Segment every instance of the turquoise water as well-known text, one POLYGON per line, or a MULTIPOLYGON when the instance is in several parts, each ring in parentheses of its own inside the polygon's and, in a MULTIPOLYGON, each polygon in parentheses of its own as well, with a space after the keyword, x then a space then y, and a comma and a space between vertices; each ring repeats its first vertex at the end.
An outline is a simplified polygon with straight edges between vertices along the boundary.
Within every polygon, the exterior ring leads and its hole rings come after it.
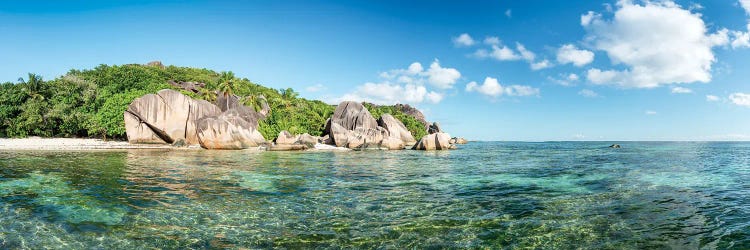
POLYGON ((10 151, 0 152, 0 248, 123 249, 159 248, 445 248, 642 249, 646 248, 707 249, 750 249, 750 143, 646 142, 621 142, 622 149, 610 149, 607 142, 571 142, 547 143, 475 142, 452 151, 280 152, 134 150, 117 152, 50 152, 10 151))

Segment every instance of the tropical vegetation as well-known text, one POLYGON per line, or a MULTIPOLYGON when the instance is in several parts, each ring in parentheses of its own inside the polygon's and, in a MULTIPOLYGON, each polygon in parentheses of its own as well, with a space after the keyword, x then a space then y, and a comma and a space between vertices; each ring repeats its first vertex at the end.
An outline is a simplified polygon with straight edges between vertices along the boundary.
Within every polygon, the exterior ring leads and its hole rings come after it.
MULTIPOLYGON (((24 137, 31 136, 54 137, 92 137, 108 139, 126 139, 123 113, 134 99, 149 93, 154 93, 162 89, 175 89, 194 98, 216 102, 218 89, 222 95, 239 95, 244 104, 260 110, 264 98, 272 109, 267 119, 259 123, 259 129, 266 139, 274 139, 282 129, 296 134, 307 133, 314 135, 321 135, 324 129, 325 121, 332 116, 335 107, 320 101, 302 98, 291 88, 277 90, 256 84, 245 78, 238 78, 231 71, 221 72, 205 69, 172 66, 130 64, 126 65, 101 65, 91 70, 71 70, 66 74, 51 80, 44 80, 41 76, 31 73, 15 82, 0 83, 0 137, 24 137), (197 92, 183 90, 168 83, 170 81, 201 82, 207 84, 197 92)), ((417 139, 425 134, 424 126, 412 117, 404 114, 391 106, 376 106, 368 104, 370 110, 376 118, 385 113, 390 113, 403 122, 417 139)))

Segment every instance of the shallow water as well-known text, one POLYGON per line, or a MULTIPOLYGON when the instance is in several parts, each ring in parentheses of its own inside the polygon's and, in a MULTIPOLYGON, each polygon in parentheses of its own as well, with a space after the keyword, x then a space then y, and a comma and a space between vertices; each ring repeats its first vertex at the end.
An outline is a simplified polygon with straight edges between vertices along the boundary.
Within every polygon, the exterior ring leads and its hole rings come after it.
POLYGON ((89 248, 112 249, 154 248, 458 248, 632 249, 655 248, 698 249, 750 249, 750 143, 646 142, 621 142, 622 149, 609 149, 606 142, 559 142, 541 143, 475 142, 452 151, 282 152, 133 150, 118 152, 58 152, 0 151, 0 248, 89 248))

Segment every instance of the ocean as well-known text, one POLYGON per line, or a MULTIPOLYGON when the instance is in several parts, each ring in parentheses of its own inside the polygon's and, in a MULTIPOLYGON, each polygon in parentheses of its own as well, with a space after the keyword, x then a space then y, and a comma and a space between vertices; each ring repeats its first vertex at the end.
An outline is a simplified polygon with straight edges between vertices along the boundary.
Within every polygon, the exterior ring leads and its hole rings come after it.
POLYGON ((636 249, 652 248, 701 249, 750 249, 750 143, 733 142, 473 142, 451 151, 271 152, 186 150, 60 151, 0 151, 0 248, 126 249, 143 248, 315 248, 329 249, 352 248, 378 249, 435 248, 636 249), (620 149, 608 148, 612 143, 623 145, 620 149))

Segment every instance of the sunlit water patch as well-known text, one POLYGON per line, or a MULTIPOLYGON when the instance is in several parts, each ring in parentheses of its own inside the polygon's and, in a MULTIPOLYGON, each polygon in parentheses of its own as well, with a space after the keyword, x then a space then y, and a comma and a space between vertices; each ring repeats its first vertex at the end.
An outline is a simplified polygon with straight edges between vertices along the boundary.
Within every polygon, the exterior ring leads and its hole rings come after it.
POLYGON ((117 152, 46 152, 12 151, 0 152, 0 248, 89 248, 112 249, 155 248, 451 248, 632 249, 655 248, 698 249, 750 248, 750 143, 621 143, 622 149, 607 148, 608 143, 581 142, 517 143, 487 143, 477 142, 446 152, 397 151, 339 152, 171 151, 137 150, 117 152))

